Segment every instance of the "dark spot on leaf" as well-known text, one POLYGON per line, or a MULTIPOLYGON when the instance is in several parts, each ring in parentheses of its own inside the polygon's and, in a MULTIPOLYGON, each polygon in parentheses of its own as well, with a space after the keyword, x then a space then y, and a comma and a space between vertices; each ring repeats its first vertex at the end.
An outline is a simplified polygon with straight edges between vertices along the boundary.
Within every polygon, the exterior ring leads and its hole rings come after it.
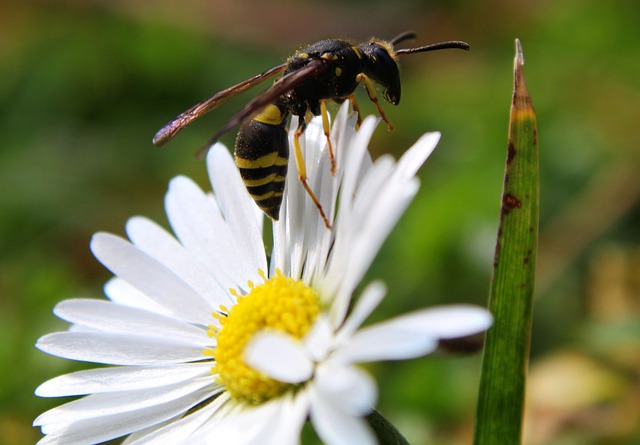
POLYGON ((529 249, 526 254, 524 259, 524 263, 525 265, 529 264, 530 258, 533 250, 529 249))
POLYGON ((504 196, 502 209, 504 214, 508 214, 511 210, 515 208, 519 208, 522 206, 522 202, 516 197, 509 193, 505 195, 504 196))
POLYGON ((507 156, 506 164, 509 166, 513 160, 516 154, 516 150, 514 145, 512 141, 509 141, 508 145, 507 156))
POLYGON ((501 242, 500 237, 501 233, 499 231, 498 237, 495 248, 493 264, 494 271, 497 267, 497 265, 500 253, 501 247, 501 242))

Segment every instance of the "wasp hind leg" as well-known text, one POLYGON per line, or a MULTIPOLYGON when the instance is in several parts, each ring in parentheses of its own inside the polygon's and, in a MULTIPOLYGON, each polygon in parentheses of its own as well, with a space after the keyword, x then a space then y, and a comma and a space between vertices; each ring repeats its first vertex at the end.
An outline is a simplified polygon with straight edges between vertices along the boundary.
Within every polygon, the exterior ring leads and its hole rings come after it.
POLYGON ((363 73, 361 73, 356 76, 357 83, 358 82, 364 81, 367 93, 370 99, 375 105, 382 119, 384 120, 388 127, 389 131, 393 131, 395 129, 384 112, 377 97, 374 85, 370 78, 363 73))
POLYGON ((295 159, 299 175, 299 179, 309 196, 317 208, 327 228, 331 231, 331 225, 323 209, 321 204, 316 196, 309 186, 307 182, 306 167, 299 140, 300 137, 304 132, 306 128, 306 122, 304 119, 300 119, 300 123, 294 134, 294 151, 295 159))

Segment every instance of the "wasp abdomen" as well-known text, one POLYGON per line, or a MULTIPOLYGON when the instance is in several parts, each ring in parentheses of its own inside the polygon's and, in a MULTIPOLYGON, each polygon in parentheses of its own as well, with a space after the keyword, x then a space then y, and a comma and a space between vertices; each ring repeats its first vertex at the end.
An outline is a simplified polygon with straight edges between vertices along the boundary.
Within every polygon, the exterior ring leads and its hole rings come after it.
POLYGON ((267 124, 261 117, 272 107, 278 108, 274 105, 270 105, 265 111, 242 126, 236 139, 235 152, 236 163, 244 183, 252 198, 264 213, 273 219, 278 220, 283 197, 289 157, 289 150, 287 134, 285 128, 286 118, 280 121, 272 120, 267 124))

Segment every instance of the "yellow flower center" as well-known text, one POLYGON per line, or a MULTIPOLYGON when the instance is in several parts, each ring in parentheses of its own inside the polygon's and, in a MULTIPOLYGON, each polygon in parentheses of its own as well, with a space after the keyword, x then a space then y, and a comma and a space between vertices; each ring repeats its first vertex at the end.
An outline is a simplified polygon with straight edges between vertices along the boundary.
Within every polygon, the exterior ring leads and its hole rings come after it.
POLYGON ((256 332, 266 329, 270 329, 286 333, 296 338, 300 339, 306 334, 320 310, 318 298, 315 292, 303 283, 282 275, 281 271, 276 271, 276 275, 268 280, 260 270, 265 283, 255 286, 249 281, 251 292, 243 296, 237 296, 237 304, 228 309, 222 305, 220 311, 228 315, 213 313, 220 324, 220 328, 210 326, 209 334, 217 340, 216 349, 204 352, 216 359, 211 372, 217 375, 217 381, 221 383, 234 399, 254 404, 259 404, 286 391, 291 385, 277 381, 247 366, 243 358, 243 350, 256 332))

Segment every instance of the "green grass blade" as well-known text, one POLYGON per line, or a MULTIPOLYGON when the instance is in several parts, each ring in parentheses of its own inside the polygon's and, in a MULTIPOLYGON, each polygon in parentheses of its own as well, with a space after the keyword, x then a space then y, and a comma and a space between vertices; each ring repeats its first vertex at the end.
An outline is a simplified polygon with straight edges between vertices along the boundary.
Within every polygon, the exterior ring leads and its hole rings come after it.
POLYGON ((509 134, 499 227, 489 299, 489 307, 495 318, 494 325, 486 335, 474 439, 474 445, 513 445, 521 443, 526 376, 528 363, 532 315, 532 308, 538 229, 538 205, 539 175, 536 119, 531 100, 525 85, 523 68, 524 60, 520 42, 516 39, 516 54, 514 64, 514 88, 510 114, 509 134))

